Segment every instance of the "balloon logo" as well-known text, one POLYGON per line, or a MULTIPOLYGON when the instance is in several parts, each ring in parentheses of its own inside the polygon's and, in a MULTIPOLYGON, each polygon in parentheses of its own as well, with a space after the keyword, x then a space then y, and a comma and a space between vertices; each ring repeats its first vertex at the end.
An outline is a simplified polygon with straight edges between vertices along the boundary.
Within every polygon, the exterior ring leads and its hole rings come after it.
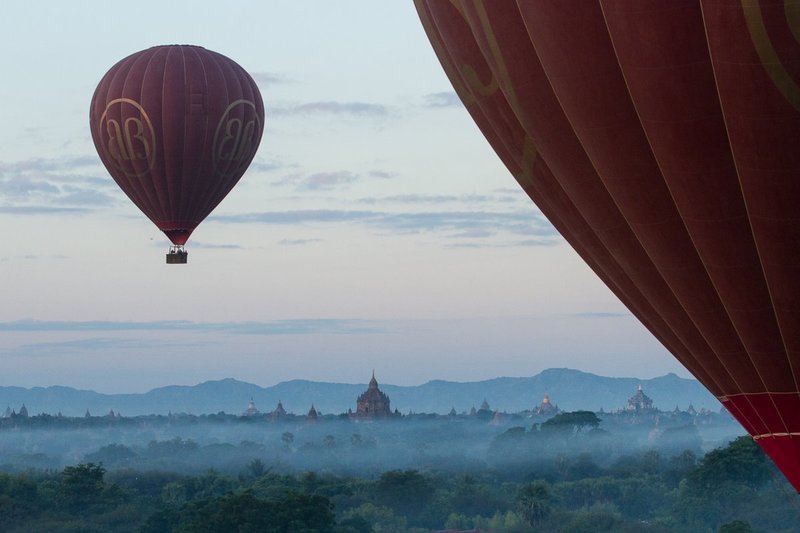
POLYGON ((237 172, 240 166, 249 164, 258 146, 256 139, 257 134, 262 130, 261 122, 253 102, 246 100, 239 100, 230 104, 220 120, 214 135, 214 157, 213 161, 215 172, 221 176, 237 172), (246 118, 236 118, 236 114, 245 116, 246 118))
POLYGON ((101 145, 107 160, 111 162, 115 169, 122 172, 127 176, 140 176, 146 173, 151 169, 155 159, 155 134, 150 120, 143 108, 135 101, 125 98, 110 101, 100 119, 99 131, 105 131, 107 135, 106 142, 101 145), (144 167, 140 170, 135 169, 137 162, 144 167), (127 106, 133 107, 132 111, 125 113, 127 106), (111 117, 122 117, 127 116, 123 119, 111 117))
POLYGON ((420 19, 446 75, 487 141, 533 201, 593 271, 663 345, 712 392, 767 453, 795 487, 800 490, 800 179, 800 68, 800 12, 794 3, 759 0, 712 2, 650 0, 585 2, 445 0, 414 0, 420 19))
POLYGON ((97 86, 90 107, 90 127, 95 147, 108 172, 126 195, 174 243, 167 256, 167 263, 186 263, 187 255, 184 246, 192 232, 230 192, 248 168, 260 144, 264 125, 264 108, 260 93, 252 77, 240 66, 229 58, 198 46, 169 45, 155 47, 135 53, 121 60, 106 73, 97 86))

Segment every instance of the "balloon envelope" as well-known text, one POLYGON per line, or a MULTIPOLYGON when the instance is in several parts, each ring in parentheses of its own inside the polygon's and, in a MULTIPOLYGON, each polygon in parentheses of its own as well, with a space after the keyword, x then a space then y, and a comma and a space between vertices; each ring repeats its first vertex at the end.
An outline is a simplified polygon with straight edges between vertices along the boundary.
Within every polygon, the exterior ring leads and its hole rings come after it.
POLYGON ((142 212, 177 245, 183 245, 196 227, 222 200, 240 179, 256 153, 264 128, 264 107, 258 88, 248 73, 229 58, 198 46, 170 45, 150 48, 130 55, 113 66, 100 81, 91 102, 90 124, 93 141, 102 161, 117 184, 142 212))
POLYGON ((419 16, 444 70, 481 131, 523 188, 586 262, 644 325, 697 377, 748 430, 796 488, 800 488, 800 191, 800 13, 786 2, 698 2, 694 0, 593 0, 562 2, 539 0, 415 0, 419 16))

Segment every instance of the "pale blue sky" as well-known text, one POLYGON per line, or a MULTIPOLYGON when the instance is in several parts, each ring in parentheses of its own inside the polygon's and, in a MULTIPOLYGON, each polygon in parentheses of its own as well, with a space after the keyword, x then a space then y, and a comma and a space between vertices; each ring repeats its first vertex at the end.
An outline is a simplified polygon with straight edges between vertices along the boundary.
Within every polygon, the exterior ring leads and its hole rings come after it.
POLYGON ((0 299, 0 385, 39 386, 62 384, 108 392, 136 392, 162 385, 232 377, 267 386, 291 378, 352 382, 366 381, 373 367, 382 382, 414 384, 433 379, 477 380, 504 375, 532 375, 548 367, 571 367, 606 375, 650 377, 672 371, 688 375, 611 294, 555 232, 499 162, 451 91, 409 1, 285 2, 10 2, 0 21, 0 120, 0 299), (164 265, 167 239, 119 191, 100 163, 90 139, 87 108, 97 82, 116 60, 154 44, 195 43, 231 57, 249 71, 260 85, 267 114, 264 137, 250 172, 190 238, 188 266, 164 265))

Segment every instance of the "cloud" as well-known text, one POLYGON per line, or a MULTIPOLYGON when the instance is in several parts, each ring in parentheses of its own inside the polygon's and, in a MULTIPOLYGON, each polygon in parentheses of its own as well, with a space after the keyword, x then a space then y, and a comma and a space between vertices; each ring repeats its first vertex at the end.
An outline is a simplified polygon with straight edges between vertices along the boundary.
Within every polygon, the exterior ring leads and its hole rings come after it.
POLYGON ((341 185, 351 183, 358 180, 358 176, 352 172, 344 171, 326 172, 315 173, 308 176, 303 180, 303 184, 306 189, 313 190, 329 190, 341 185))
MULTIPOLYGON (((229 244, 207 243, 195 241, 191 241, 191 248, 215 249, 244 249, 244 247, 240 245, 234 244, 229 244)), ((161 246, 161 244, 158 245, 161 246)))
POLYGON ((78 187, 71 186, 62 188, 62 190, 65 194, 60 195, 53 200, 58 204, 69 205, 96 206, 106 206, 112 204, 116 199, 112 196, 100 191, 78 187))
POLYGON ((279 169, 283 167, 284 165, 276 161, 272 161, 254 160, 248 168, 248 172, 271 172, 279 169))
POLYGON ((439 92, 426 94, 423 98, 423 106, 429 108, 438 108, 461 107, 463 104, 454 91, 447 91, 445 92, 439 92))
POLYGON ((111 205, 119 198, 115 184, 111 178, 101 178, 88 172, 105 173, 99 160, 96 156, 76 156, 50 159, 36 158, 13 162, 0 161, 0 195, 7 203, 0 211, 21 214, 66 213, 76 213, 85 212, 87 208, 93 208, 111 205), (63 210, 57 206, 76 206, 84 208, 80 210, 63 210))
POLYGON ((310 239, 284 239, 278 242, 280 245, 289 246, 295 246, 300 245, 311 244, 320 242, 324 242, 324 239, 312 238, 310 239))
POLYGON ((254 72, 250 73, 251 77, 260 85, 267 86, 279 84, 288 83, 292 81, 285 76, 280 74, 268 72, 254 72))
MULTIPOLYGON (((451 249, 470 249, 493 248, 543 247, 554 246, 561 243, 560 239, 552 238, 541 238, 537 239, 529 239, 501 242, 490 241, 480 242, 465 242, 448 244, 444 247, 451 249)), ((478 234, 477 238, 484 237, 478 234)))
POLYGON ((365 210, 305 210, 251 213, 227 215, 212 215, 209 220, 224 223, 254 223, 284 225, 289 224, 296 225, 326 223, 359 223, 380 231, 389 231, 402 234, 430 232, 438 232, 456 234, 479 231, 494 232, 502 231, 513 234, 536 237, 536 245, 542 245, 551 240, 556 244, 561 242, 559 235, 544 217, 531 209, 524 211, 506 211, 502 212, 482 211, 437 211, 405 213, 365 210))
POLYGON ((300 191, 318 191, 322 190, 327 191, 342 187, 360 180, 360 175, 349 171, 330 171, 328 172, 321 172, 304 175, 295 173, 286 175, 281 179, 273 181, 271 185, 278 186, 291 186, 300 191))
MULTIPOLYGON (((190 332, 219 332, 235 334, 261 335, 312 334, 333 334, 378 333, 384 331, 385 325, 377 321, 349 319, 297 319, 265 322, 222 322, 212 323, 184 321, 118 322, 112 321, 48 321, 26 320, 7 322, 0 322, 0 331, 9 332, 173 332, 179 331, 190 332)), ((97 345, 118 339, 97 338, 92 340, 97 345)), ((86 342, 86 339, 79 341, 68 341, 69 343, 86 342)))
POLYGON ((509 201, 517 201, 521 198, 512 198, 510 199, 506 196, 479 195, 475 194, 453 195, 432 195, 410 194, 404 194, 402 195, 393 195, 378 197, 363 197, 356 200, 357 203, 368 204, 385 204, 389 203, 404 204, 445 204, 449 203, 470 204, 486 204, 496 202, 509 203, 509 201))
POLYGON ((25 215, 67 214, 84 214, 92 211, 88 208, 68 207, 34 206, 0 206, 0 213, 4 214, 25 215))
POLYGON ((408 194, 402 195, 395 195, 379 197, 369 197, 359 198, 356 202, 366 204, 397 203, 404 204, 421 204, 425 203, 440 204, 444 203, 457 202, 460 197, 453 195, 430 195, 408 194))
POLYGON ((25 160, 13 162, 8 162, 0 161, 0 175, 8 173, 22 174, 35 173, 43 173, 56 171, 60 173, 69 170, 74 170, 87 167, 98 167, 102 164, 97 156, 84 156, 86 155, 57 158, 30 158, 25 160))
POLYGON ((321 223, 336 223, 362 221, 379 217, 382 213, 367 211, 329 210, 297 210, 293 211, 265 212, 224 215, 211 215, 208 220, 225 223, 256 223, 281 225, 290 224, 321 223))
POLYGON ((570 315, 579 318, 602 319, 609 318, 632 317, 631 313, 621 312, 584 312, 582 313, 577 313, 570 315))
POLYGON ((370 177, 382 179, 392 179, 398 176, 395 172, 390 172, 379 170, 373 170, 368 172, 368 176, 370 177))
POLYGON ((167 347, 172 349, 180 347, 195 347, 206 346, 210 343, 207 339, 194 341, 177 341, 166 339, 118 338, 107 337, 89 337, 87 338, 23 344, 12 347, 0 348, 0 354, 5 354, 14 357, 34 358, 39 357, 61 357, 73 355, 83 356, 90 353, 101 355, 109 354, 121 351, 142 350, 152 351, 157 350, 163 350, 167 347))
POLYGON ((347 115, 357 117, 383 117, 389 115, 389 108, 384 105, 361 102, 316 101, 312 102, 274 107, 268 110, 271 115, 276 116, 311 115, 320 114, 347 115))
POLYGON ((484 229, 473 229, 456 234, 451 236, 454 238, 484 238, 491 237, 497 233, 484 229))

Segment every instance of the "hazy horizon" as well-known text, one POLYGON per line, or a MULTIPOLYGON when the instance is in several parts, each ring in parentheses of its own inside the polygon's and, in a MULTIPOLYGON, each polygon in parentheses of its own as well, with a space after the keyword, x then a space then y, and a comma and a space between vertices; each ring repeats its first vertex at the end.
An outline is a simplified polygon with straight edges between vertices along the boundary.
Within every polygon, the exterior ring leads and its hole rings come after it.
POLYGON ((125 20, 125 24, 99 24, 96 4, 51 4, 46 11, 22 2, 7 6, 0 33, 10 52, 0 58, 6 81, 0 88, 0 112, 7 127, 0 132, 0 230, 5 237, 0 259, 3 305, 0 309, 0 385, 35 386, 58 384, 101 391, 131 392, 228 376, 267 385, 300 376, 313 380, 346 381, 375 367, 383 378, 402 385, 434 379, 475 380, 501 375, 532 375, 551 366, 574 367, 597 373, 647 376, 687 372, 618 301, 541 214, 499 160, 456 97, 426 37, 412 3, 241 2, 233 12, 227 4, 147 1, 133 9, 104 4, 102 20, 125 20), (259 85, 266 111, 264 138, 247 174, 188 241, 188 265, 164 265, 169 241, 121 192, 102 165, 90 137, 88 107, 97 82, 119 59, 156 44, 193 43, 229 56, 249 72, 259 85))

